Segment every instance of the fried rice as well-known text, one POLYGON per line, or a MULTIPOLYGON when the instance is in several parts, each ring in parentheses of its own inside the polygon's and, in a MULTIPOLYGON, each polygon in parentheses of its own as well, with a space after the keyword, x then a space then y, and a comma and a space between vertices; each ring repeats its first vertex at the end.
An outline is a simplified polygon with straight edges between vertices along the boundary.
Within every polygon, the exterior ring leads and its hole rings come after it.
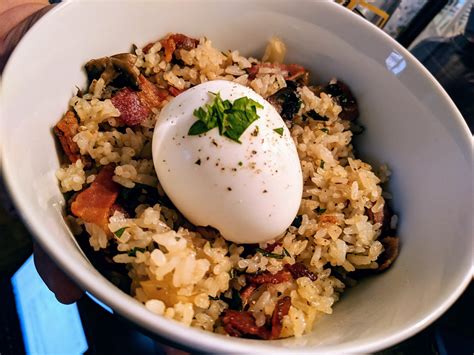
MULTIPOLYGON (((390 218, 381 185, 388 179, 389 171, 383 168, 377 175, 372 166, 357 158, 351 143, 353 122, 341 117, 342 107, 333 95, 305 82, 294 89, 301 105, 293 118, 286 121, 299 154, 304 180, 303 195, 297 217, 281 238, 256 245, 240 245, 224 240, 216 230, 195 227, 185 220, 167 198, 156 177, 151 154, 151 141, 155 123, 161 109, 174 95, 169 96, 138 125, 128 126, 121 120, 121 111, 112 104, 116 89, 102 77, 92 79, 87 90, 70 99, 69 108, 77 118, 78 128, 72 139, 82 159, 62 164, 56 175, 68 202, 67 219, 78 239, 88 240, 90 249, 120 265, 130 280, 128 292, 152 312, 188 325, 223 334, 271 339, 302 335, 311 331, 315 322, 324 315, 333 313, 333 307, 354 275, 379 269, 386 260, 384 239, 394 228, 395 216, 389 228, 390 218), (70 202, 93 183, 102 168, 113 165, 113 180, 126 200, 136 202, 131 212, 119 207, 112 209, 105 228, 77 217, 70 210, 70 202), (276 310, 287 299, 289 308, 277 321, 279 329, 271 335, 261 330, 273 329, 276 310)), ((266 52, 267 65, 254 58, 242 56, 237 50, 222 52, 207 38, 201 38, 193 48, 175 48, 172 61, 167 58, 166 42, 158 41, 133 51, 133 69, 158 87, 176 93, 209 80, 224 79, 248 86, 266 99, 288 86, 288 68, 277 63, 283 58, 284 44, 273 39, 266 52)))

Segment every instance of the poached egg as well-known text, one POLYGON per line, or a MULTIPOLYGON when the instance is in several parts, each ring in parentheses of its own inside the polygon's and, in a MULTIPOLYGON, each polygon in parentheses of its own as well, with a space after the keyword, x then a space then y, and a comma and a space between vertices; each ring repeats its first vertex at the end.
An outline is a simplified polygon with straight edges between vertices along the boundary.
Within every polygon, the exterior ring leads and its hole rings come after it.
POLYGON ((294 220, 300 205, 302 194, 302 171, 294 142, 283 120, 273 106, 251 89, 236 83, 222 80, 214 80, 192 87, 171 100, 162 110, 157 120, 152 143, 153 160, 157 175, 164 191, 180 212, 192 223, 197 226, 211 226, 217 229, 225 239, 237 243, 258 243, 270 240, 281 236, 294 220), (220 134, 218 128, 214 128, 204 133, 194 136, 188 135, 189 128, 198 120, 193 114, 196 109, 212 102, 214 97, 211 93, 219 93, 222 99, 232 102, 241 97, 246 97, 255 101, 264 107, 257 109, 258 119, 251 123, 240 137, 240 144, 220 134))

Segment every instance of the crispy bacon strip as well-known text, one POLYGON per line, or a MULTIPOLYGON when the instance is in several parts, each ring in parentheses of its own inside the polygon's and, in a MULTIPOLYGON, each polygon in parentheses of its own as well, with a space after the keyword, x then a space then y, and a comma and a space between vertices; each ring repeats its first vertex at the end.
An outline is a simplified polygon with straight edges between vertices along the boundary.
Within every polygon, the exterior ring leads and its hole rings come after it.
POLYGON ((73 141, 73 137, 77 134, 79 129, 79 125, 74 113, 71 111, 67 111, 63 117, 56 125, 53 130, 55 134, 58 138, 62 147, 64 152, 68 158, 71 163, 75 163, 77 160, 81 159, 80 151, 77 143, 73 141))
POLYGON ((255 78, 261 68, 279 68, 283 71, 287 72, 287 75, 283 76, 285 80, 295 80, 305 75, 307 71, 303 66, 296 64, 287 64, 265 63, 260 64, 255 64, 247 70, 248 75, 250 80, 256 79, 255 78))
POLYGON ((170 94, 175 97, 179 95, 180 94, 186 90, 181 90, 176 88, 172 86, 170 86, 168 90, 169 90, 170 94))
POLYGON ((295 280, 301 277, 307 277, 312 281, 316 281, 317 278, 315 274, 308 270, 306 266, 302 263, 296 262, 298 263, 292 264, 294 265, 287 264, 285 265, 285 269, 289 271, 295 280))
POLYGON ((71 210, 74 215, 81 218, 86 222, 95 224, 102 228, 106 233, 110 233, 108 229, 108 219, 110 215, 111 209, 115 202, 119 192, 119 185, 112 180, 114 173, 114 165, 108 165, 102 168, 91 185, 87 188, 78 194, 71 206, 71 210))
POLYGON ((287 296, 277 301, 272 317, 272 322, 271 335, 270 339, 276 339, 280 338, 282 327, 282 323, 283 317, 287 315, 289 311, 291 304, 291 298, 287 296))
POLYGON ((246 286, 240 292, 240 299, 241 297, 243 308, 247 304, 249 299, 253 293, 258 287, 256 284, 249 284, 246 286))
POLYGON ((224 326, 225 331, 231 336, 238 337, 245 335, 251 335, 256 336, 262 339, 270 339, 272 333, 264 326, 258 327, 255 322, 255 320, 250 312, 241 312, 233 310, 226 310, 224 315, 222 319, 224 326))
POLYGON ((165 57, 165 62, 170 62, 176 49, 181 49, 190 50, 197 47, 199 40, 186 36, 187 35, 176 33, 178 34, 172 34, 165 38, 160 41, 164 49, 165 57))
POLYGON ((285 282, 290 280, 292 276, 289 270, 281 270, 274 274, 273 274, 268 271, 258 274, 252 275, 246 274, 247 282, 253 284, 258 285, 270 283, 273 284, 277 284, 285 282))
POLYGON ((154 108, 162 107, 163 101, 167 99, 169 95, 167 91, 163 89, 158 88, 155 84, 152 83, 141 74, 138 79, 140 86, 141 91, 138 92, 138 96, 141 103, 150 110, 154 108))

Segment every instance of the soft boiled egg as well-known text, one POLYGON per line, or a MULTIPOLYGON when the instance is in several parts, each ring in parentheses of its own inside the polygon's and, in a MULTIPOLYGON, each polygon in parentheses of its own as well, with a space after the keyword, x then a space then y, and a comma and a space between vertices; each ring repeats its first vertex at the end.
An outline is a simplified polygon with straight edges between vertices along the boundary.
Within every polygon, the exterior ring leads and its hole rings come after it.
POLYGON ((237 243, 257 243, 267 241, 281 236, 290 225, 296 216, 302 198, 302 172, 295 145, 284 122, 273 106, 250 88, 229 81, 217 80, 204 83, 191 88, 182 93, 169 102, 160 113, 154 132, 152 147, 154 165, 160 182, 167 195, 181 213, 192 223, 197 226, 211 226, 217 229, 225 239, 237 243), (264 107, 256 110, 258 117, 240 136, 240 143, 220 134, 217 127, 198 135, 188 135, 189 128, 199 119, 192 113, 197 109, 213 102, 214 97, 213 93, 219 93, 221 98, 232 102, 244 96, 255 101, 264 107))

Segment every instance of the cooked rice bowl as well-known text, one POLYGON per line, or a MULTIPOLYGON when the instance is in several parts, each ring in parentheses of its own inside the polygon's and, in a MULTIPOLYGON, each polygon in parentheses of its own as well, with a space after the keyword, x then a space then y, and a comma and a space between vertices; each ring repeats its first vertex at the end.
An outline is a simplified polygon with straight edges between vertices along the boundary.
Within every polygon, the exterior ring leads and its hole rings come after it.
POLYGON ((358 115, 357 104, 348 87, 336 79, 327 85, 313 86, 309 84, 309 73, 297 64, 282 64, 286 48, 277 38, 271 40, 262 61, 241 56, 237 50, 221 52, 206 38, 196 40, 177 33, 132 52, 91 61, 85 65, 91 83, 84 93, 80 92, 69 101, 69 110, 55 128, 66 157, 65 162, 56 174, 68 202, 66 218, 73 232, 94 264, 110 279, 146 306, 153 313, 207 330, 229 335, 266 339, 274 339, 304 335, 322 315, 331 313, 342 292, 361 275, 386 270, 398 255, 398 240, 395 235, 396 217, 391 215, 381 185, 388 179, 389 171, 383 166, 376 173, 374 168, 356 157, 350 140, 361 129, 354 121, 358 115), (232 81, 249 87, 273 104, 284 119, 296 147, 303 176, 303 194, 298 214, 290 227, 277 239, 258 244, 238 244, 227 241, 214 229, 190 224, 181 214, 166 195, 155 173, 151 145, 155 124, 162 108, 176 96, 191 87, 216 79, 232 81), (91 212, 91 197, 103 192, 103 209, 91 212))

